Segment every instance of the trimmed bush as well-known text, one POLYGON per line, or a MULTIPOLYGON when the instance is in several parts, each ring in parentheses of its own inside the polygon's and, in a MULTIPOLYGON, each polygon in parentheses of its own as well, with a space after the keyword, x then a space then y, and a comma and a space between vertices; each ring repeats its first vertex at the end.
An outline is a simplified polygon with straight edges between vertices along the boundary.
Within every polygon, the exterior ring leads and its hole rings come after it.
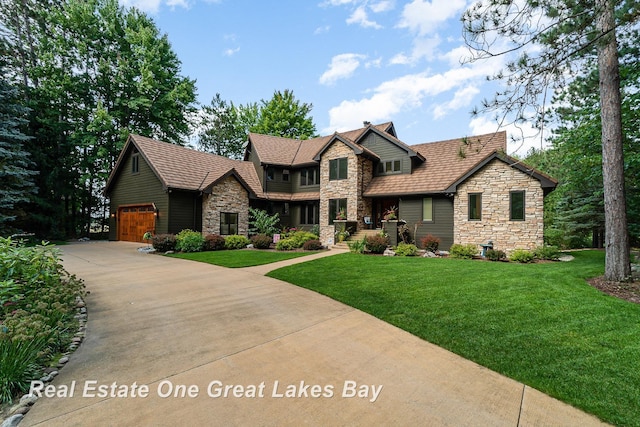
POLYGON ((542 260, 558 260, 561 254, 558 248, 554 246, 548 246, 544 245, 546 246, 541 246, 536 248, 533 252, 534 258, 542 260))
POLYGON ((488 249, 485 254, 486 258, 492 261, 502 261, 506 260, 507 257, 505 252, 501 250, 488 249))
POLYGON ((269 236, 265 234, 259 234, 251 237, 251 244, 252 242, 254 248, 259 249, 269 249, 272 242, 272 238, 269 236))
POLYGON ((221 250, 225 249, 225 239, 223 236, 215 234, 212 234, 205 236, 203 248, 204 251, 212 251, 221 250))
POLYGON ((159 252, 163 252, 174 251, 176 248, 176 236, 173 234, 159 234, 152 237, 152 245, 155 250, 159 252))
POLYGON ((450 249, 450 258, 467 259, 472 259, 473 257, 478 255, 479 251, 478 246, 474 244, 453 244, 450 249))
POLYGON ((422 248, 426 250, 434 253, 437 252, 440 242, 441 244, 441 239, 430 234, 429 234, 423 237, 420 240, 422 248))
POLYGON ((304 243, 302 248, 306 251, 314 251, 322 249, 322 244, 320 240, 314 239, 313 240, 309 240, 304 243))
POLYGON ((276 245, 276 250, 291 250, 295 249, 302 248, 305 242, 311 240, 318 240, 318 236, 309 232, 305 231, 296 231, 289 234, 285 239, 281 239, 276 245))
POLYGON ((204 238, 201 233, 189 229, 185 229, 176 234, 176 250, 184 252, 198 252, 202 250, 204 243, 204 238))
POLYGON ((389 238, 385 236, 379 235, 372 236, 366 236, 366 245, 367 249, 372 253, 377 254, 382 254, 389 245, 389 238))
POLYGON ((247 237, 239 235, 230 235, 225 238, 225 249, 241 249, 246 248, 246 246, 250 244, 250 240, 247 237))
POLYGON ((515 249, 511 254, 509 258, 512 262, 527 263, 532 262, 534 259, 534 255, 531 251, 523 249, 515 249))
POLYGON ((416 256, 418 252, 418 248, 413 244, 403 243, 401 243, 397 245, 397 246, 394 250, 397 256, 416 256))

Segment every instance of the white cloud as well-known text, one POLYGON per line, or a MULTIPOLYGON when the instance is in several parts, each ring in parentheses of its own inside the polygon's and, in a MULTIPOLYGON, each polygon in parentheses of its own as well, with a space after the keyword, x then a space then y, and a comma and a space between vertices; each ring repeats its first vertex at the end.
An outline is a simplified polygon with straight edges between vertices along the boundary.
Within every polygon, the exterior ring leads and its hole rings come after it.
POLYGON ((434 108, 434 119, 438 119, 444 117, 450 112, 470 105, 473 99, 480 91, 476 86, 470 85, 456 91, 452 100, 446 103, 438 105, 434 108))
POLYGON ((328 70, 323 73, 319 80, 320 83, 326 85, 332 85, 338 80, 351 77, 356 70, 360 65, 362 60, 363 60, 367 57, 364 55, 352 53, 347 53, 334 56, 328 70))
POLYGON ((171 8, 182 7, 186 9, 190 7, 190 3, 189 0, 119 0, 122 5, 126 7, 135 7, 140 10, 144 12, 155 14, 159 11, 160 7, 163 3, 171 8))
POLYGON ((330 25, 327 25, 319 27, 314 31, 315 36, 316 35, 326 33, 330 31, 331 27, 330 25))
POLYGON ((476 135, 487 134, 503 130, 507 132, 507 153, 511 155, 516 155, 523 158, 531 148, 539 149, 548 147, 547 138, 549 132, 544 129, 542 133, 529 123, 519 125, 511 124, 504 126, 499 126, 495 120, 491 120, 488 116, 480 116, 471 120, 469 125, 470 135, 476 135))
POLYGON ((223 51, 223 55, 226 56, 232 56, 239 52, 240 51, 240 47, 236 47, 238 48, 232 48, 226 49, 223 51))
POLYGON ((422 36, 430 34, 444 22, 459 15, 462 10, 466 8, 467 4, 467 0, 432 0, 431 2, 424 0, 414 0, 403 8, 401 20, 397 26, 400 28, 408 28, 409 30, 422 36))
POLYGON ((380 13, 388 11, 393 9, 395 6, 394 2, 389 0, 383 0, 376 3, 369 5, 370 9, 375 13, 380 13))
POLYGON ((436 48, 440 45, 441 41, 440 37, 436 34, 434 37, 428 38, 416 38, 413 42, 413 48, 411 54, 409 55, 402 53, 395 55, 390 61, 391 64, 408 65, 415 65, 420 59, 432 60, 436 55, 436 48))
POLYGON ((383 27, 374 21, 370 21, 369 19, 364 5, 356 8, 350 17, 346 21, 347 24, 356 24, 361 26, 365 28, 369 28, 380 29, 383 27))
POLYGON ((356 2, 359 0, 328 0, 321 4, 321 6, 338 6, 342 5, 351 4, 356 2))
MULTIPOLYGON (((432 74, 427 71, 403 76, 383 83, 371 90, 372 96, 358 100, 345 100, 329 110, 329 126, 322 131, 327 134, 337 131, 344 131, 358 126, 364 118, 371 121, 379 121, 390 120, 394 115, 407 110, 420 107, 426 97, 436 96, 464 86, 468 86, 475 81, 484 81, 489 69, 493 69, 491 65, 485 63, 472 66, 459 67, 442 73, 432 74)), ((463 102, 470 93, 462 90, 456 102, 463 102)))

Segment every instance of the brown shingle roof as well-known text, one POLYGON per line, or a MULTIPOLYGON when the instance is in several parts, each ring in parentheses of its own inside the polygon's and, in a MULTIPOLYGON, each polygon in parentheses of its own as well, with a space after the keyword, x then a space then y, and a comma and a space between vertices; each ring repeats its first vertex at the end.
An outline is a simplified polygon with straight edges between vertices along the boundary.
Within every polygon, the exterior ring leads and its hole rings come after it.
POLYGON ((375 177, 365 191, 364 196, 376 196, 414 194, 442 193, 474 167, 487 157, 506 150, 506 131, 489 134, 409 146, 427 160, 413 169, 411 174, 388 175, 375 177))
MULTIPOLYGON (((235 160, 205 152, 195 150, 137 135, 130 135, 126 145, 131 144, 137 147, 141 154, 161 181, 165 189, 175 188, 184 190, 201 191, 214 182, 226 175, 237 174, 252 193, 258 196, 262 195, 261 186, 254 167, 252 163, 243 161, 235 160)), ((128 150, 124 149, 106 185, 105 193, 108 193, 113 180, 123 161, 124 154, 128 150)))

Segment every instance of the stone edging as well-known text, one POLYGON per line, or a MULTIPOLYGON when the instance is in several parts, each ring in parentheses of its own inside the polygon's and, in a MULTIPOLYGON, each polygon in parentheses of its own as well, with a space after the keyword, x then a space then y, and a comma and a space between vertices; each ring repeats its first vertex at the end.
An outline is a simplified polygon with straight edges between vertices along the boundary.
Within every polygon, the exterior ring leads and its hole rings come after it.
MULTIPOLYGON (((58 374, 60 369, 64 367, 69 360, 69 356, 80 346, 84 339, 86 334, 87 314, 86 304, 79 295, 76 299, 76 308, 77 312, 74 317, 78 320, 78 329, 67 349, 67 350, 59 360, 55 368, 44 368, 44 374, 39 380, 45 383, 50 383, 58 374)), ((9 410, 5 419, 0 418, 1 423, 0 427, 15 427, 21 422, 24 416, 38 399, 38 397, 33 395, 26 394, 21 397, 19 402, 12 406, 9 410)))

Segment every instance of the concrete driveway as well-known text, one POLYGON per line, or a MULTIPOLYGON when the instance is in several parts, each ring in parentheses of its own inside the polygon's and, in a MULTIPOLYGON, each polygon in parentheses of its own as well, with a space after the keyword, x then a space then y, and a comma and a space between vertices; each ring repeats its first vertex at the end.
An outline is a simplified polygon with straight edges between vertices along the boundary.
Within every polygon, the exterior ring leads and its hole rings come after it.
POLYGON ((227 269, 200 263, 139 253, 135 243, 89 242, 62 247, 65 269, 84 279, 90 294, 86 299, 89 316, 86 339, 54 381, 56 397, 41 397, 20 425, 75 426, 275 425, 449 425, 453 426, 600 425, 598 420, 539 392, 464 359, 350 307, 310 291, 263 276, 260 269, 227 269))

